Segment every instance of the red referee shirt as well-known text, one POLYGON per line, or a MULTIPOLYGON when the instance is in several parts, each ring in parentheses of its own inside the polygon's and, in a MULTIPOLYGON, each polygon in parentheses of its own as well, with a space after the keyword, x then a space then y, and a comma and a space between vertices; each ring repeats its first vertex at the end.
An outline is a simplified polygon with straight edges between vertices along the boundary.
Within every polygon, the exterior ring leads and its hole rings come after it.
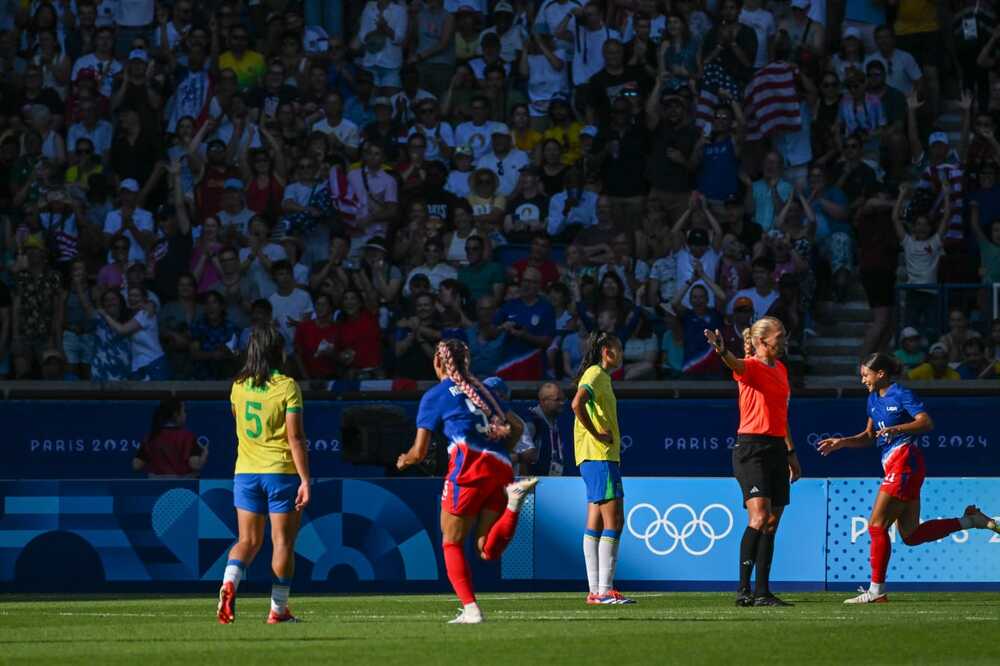
POLYGON ((733 378, 738 382, 739 396, 740 420, 738 434, 751 435, 764 435, 784 438, 787 433, 787 420, 790 391, 786 367, 776 358, 774 366, 770 366, 754 357, 744 358, 745 367, 743 375, 733 372, 733 378))

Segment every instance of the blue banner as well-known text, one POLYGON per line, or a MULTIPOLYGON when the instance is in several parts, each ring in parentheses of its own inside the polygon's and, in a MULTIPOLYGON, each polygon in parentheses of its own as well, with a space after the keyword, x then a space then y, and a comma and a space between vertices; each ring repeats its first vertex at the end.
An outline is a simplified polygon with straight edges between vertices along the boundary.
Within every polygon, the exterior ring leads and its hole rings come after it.
MULTIPOLYGON (((641 582, 730 582, 735 580, 740 541, 747 524, 740 491, 735 480, 675 478, 628 478, 625 482, 625 525, 621 536, 616 577, 627 587, 641 587, 641 582)), ((537 487, 534 512, 535 528, 535 578, 550 580, 586 578, 581 544, 587 509, 583 483, 578 479, 547 479, 537 487)), ((805 478, 793 485, 792 501, 781 521, 790 526, 778 543, 772 573, 772 580, 818 584, 823 582, 826 543, 825 522, 815 519, 826 512, 826 481, 805 478)))
MULTIPOLYGON (((129 464, 148 428, 155 403, 144 401, 0 401, 0 423, 4 423, 4 463, 0 478, 136 478, 129 464)), ((623 440, 623 473, 632 476, 728 476, 731 472, 730 456, 738 420, 735 400, 707 399, 699 400, 619 400, 619 419, 623 440)), ((1000 476, 1000 419, 996 419, 997 398, 937 397, 924 400, 936 426, 934 432, 919 437, 931 476, 1000 476)), ((790 410, 790 424, 805 476, 819 478, 881 475, 878 453, 871 449, 841 451, 825 459, 814 452, 817 442, 824 437, 861 432, 867 421, 864 398, 842 399, 793 399, 790 410)), ((340 421, 344 408, 363 403, 339 401, 309 401, 305 409, 305 423, 315 477, 369 477, 385 475, 381 468, 354 466, 342 460, 340 448, 340 421)), ((232 473, 235 451, 232 416, 227 401, 187 401, 188 426, 211 451, 203 477, 226 477, 232 473)), ((568 409, 559 420, 568 462, 572 460, 572 418, 568 409)), ((531 403, 515 401, 514 409, 526 417, 531 403)), ((396 402, 415 415, 416 402, 396 402)))
MULTIPOLYGON (((123 481, 0 481, 0 592, 77 592, 206 590, 217 586, 237 532, 231 481, 123 481)), ((439 524, 441 481, 425 479, 316 480, 296 546, 295 589, 313 592, 445 592, 450 590, 443 563, 439 524)), ((737 575, 738 545, 747 520, 733 479, 625 478, 625 528, 622 532, 617 577, 623 589, 734 589, 737 575)), ((772 579, 786 589, 847 589, 869 580, 867 520, 879 481, 872 479, 804 479, 796 483, 778 535, 772 579)), ((476 590, 570 589, 585 592, 586 576, 581 547, 587 507, 580 479, 544 478, 523 507, 515 537, 500 562, 483 562, 465 544, 476 590)), ((911 549, 897 539, 889 572, 890 586, 988 587, 1000 584, 995 554, 1000 537, 990 532, 969 530, 911 549)), ((958 516, 970 502, 1000 514, 1000 479, 928 479, 923 491, 923 518, 958 516)), ((246 576, 250 590, 263 590, 270 584, 270 544, 266 542, 246 576)))

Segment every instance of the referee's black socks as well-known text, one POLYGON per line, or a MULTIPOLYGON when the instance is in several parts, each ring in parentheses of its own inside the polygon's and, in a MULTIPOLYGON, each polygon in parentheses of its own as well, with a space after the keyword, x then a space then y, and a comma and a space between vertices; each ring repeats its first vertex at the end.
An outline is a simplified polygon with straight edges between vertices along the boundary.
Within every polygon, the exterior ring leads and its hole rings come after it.
POLYGON ((751 575, 756 561, 759 561, 759 545, 764 535, 761 531, 748 526, 746 527, 741 541, 740 550, 740 590, 749 589, 751 575))
POLYGON ((769 578, 771 565, 773 557, 775 540, 775 534, 773 533, 759 533, 760 535, 756 557, 756 570, 754 596, 758 597, 770 594, 769 585, 769 578))

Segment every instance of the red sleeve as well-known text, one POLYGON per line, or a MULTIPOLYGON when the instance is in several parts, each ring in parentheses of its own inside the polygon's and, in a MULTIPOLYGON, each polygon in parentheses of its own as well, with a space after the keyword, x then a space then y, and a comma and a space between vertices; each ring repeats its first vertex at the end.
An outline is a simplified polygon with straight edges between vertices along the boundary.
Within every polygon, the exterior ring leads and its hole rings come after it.
POLYGON ((200 454, 200 447, 197 442, 197 439, 193 432, 186 430, 184 432, 184 439, 185 461, 191 457, 200 454))
POLYGON ((734 370, 732 374, 734 380, 738 382, 743 383, 749 386, 754 386, 759 372, 758 361, 752 357, 744 358, 744 374, 739 374, 734 370))

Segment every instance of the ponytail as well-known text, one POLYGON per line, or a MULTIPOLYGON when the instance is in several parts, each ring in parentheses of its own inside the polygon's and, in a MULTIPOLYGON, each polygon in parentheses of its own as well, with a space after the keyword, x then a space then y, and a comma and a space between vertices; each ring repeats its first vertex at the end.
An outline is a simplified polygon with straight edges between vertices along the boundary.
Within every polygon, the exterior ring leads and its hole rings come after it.
POLYGON ((613 346, 621 344, 617 336, 612 333, 598 331, 594 331, 587 337, 587 349, 583 356, 582 360, 573 384, 578 385, 583 375, 591 366, 600 364, 604 350, 613 346))
POLYGON ((878 352, 880 353, 874 353, 867 357, 862 363, 862 365, 873 372, 883 372, 890 378, 901 373, 903 368, 902 362, 897 358, 889 354, 878 352))
POLYGON ((183 402, 176 398, 166 398, 160 402, 155 411, 151 420, 150 431, 146 440, 151 440, 155 438, 169 421, 179 412, 183 405, 183 402))
POLYGON ((435 354, 444 369, 445 373, 471 402, 486 415, 488 422, 486 436, 492 440, 503 440, 509 436, 511 429, 500 406, 493 395, 469 370, 470 354, 467 344, 456 339, 439 341, 435 354))
POLYGON ((784 330, 784 325, 777 317, 765 316, 757 320, 748 328, 743 331, 744 350, 746 358, 754 356, 754 339, 758 340, 775 331, 784 330))

